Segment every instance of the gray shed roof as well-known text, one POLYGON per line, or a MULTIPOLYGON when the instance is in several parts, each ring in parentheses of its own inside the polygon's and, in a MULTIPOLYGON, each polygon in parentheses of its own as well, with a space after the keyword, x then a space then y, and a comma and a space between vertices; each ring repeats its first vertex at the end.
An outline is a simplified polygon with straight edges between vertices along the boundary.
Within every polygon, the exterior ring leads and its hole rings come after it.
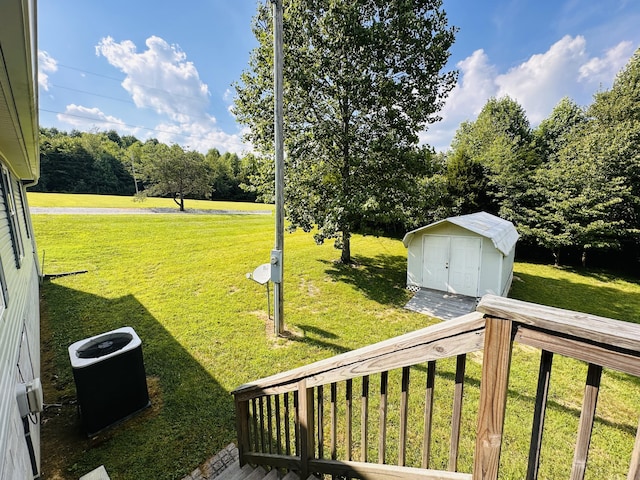
POLYGON ((432 228, 446 222, 451 223, 478 234, 487 238, 491 239, 495 247, 505 255, 509 254, 515 245, 519 237, 518 233, 514 226, 511 222, 485 212, 479 212, 471 214, 455 217, 451 217, 414 230, 407 233, 403 239, 403 243, 407 248, 412 238, 415 234, 432 228))

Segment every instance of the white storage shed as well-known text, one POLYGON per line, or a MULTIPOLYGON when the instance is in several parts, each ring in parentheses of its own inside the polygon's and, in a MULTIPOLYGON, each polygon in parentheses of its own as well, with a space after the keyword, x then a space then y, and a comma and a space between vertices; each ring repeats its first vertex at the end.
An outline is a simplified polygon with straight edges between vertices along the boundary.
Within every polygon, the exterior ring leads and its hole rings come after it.
POLYGON ((519 235, 512 223, 485 212, 448 218, 409 232, 403 237, 403 243, 408 250, 407 286, 425 288, 476 297, 491 294, 506 296, 512 282, 515 247, 519 235))

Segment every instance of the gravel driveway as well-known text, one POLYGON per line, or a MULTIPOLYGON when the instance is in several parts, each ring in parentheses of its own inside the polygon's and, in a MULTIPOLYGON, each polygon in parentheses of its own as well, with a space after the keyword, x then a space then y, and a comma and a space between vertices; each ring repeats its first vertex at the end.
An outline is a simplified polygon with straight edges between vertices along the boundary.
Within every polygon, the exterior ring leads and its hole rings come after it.
POLYGON ((89 208, 67 207, 30 207, 31 214, 55 214, 92 215, 127 214, 138 215, 161 214, 184 214, 207 215, 272 215, 272 212, 268 210, 256 210, 252 211, 234 210, 205 210, 187 209, 183 212, 173 208, 89 208))

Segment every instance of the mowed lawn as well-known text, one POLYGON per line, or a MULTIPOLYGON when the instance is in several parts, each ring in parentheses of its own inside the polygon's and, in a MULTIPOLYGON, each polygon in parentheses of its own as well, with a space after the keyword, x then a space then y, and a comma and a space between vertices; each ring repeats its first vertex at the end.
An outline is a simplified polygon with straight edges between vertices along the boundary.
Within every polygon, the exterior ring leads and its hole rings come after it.
MULTIPOLYGON (((130 196, 75 194, 66 194, 29 192, 28 199, 31 207, 70 207, 93 208, 125 208, 138 209, 169 208, 178 210, 177 204, 170 198, 148 197, 140 201, 130 196)), ((273 205, 258 203, 214 201, 185 199, 185 210, 231 210, 254 211, 274 211, 273 205)))
MULTIPOLYGON (((44 272, 50 274, 87 270, 85 274, 56 278, 43 283, 43 368, 51 373, 45 380, 45 403, 63 405, 48 409, 43 431, 43 459, 46 478, 75 479, 103 463, 113 479, 179 479, 236 438, 231 390, 243 383, 432 324, 437 321, 401 308, 411 295, 405 290, 406 250, 399 240, 368 236, 354 236, 352 248, 357 266, 336 265, 340 253, 329 244, 316 246, 311 235, 299 232, 285 236, 285 323, 290 339, 275 338, 267 314, 266 288, 246 278, 245 274, 268 260, 274 237, 272 216, 192 215, 108 216, 34 215, 33 220, 40 257, 45 253, 44 272), (74 341, 124 326, 132 326, 141 337, 153 406, 144 413, 94 439, 85 439, 80 431, 74 403, 75 389, 66 347, 74 341)), ((512 297, 634 321, 640 321, 640 287, 636 281, 620 279, 602 272, 577 272, 519 262, 512 297)), ((611 372, 605 374, 594 443, 588 471, 590 478, 624 478, 640 411, 637 380, 611 372)), ((554 432, 546 437, 541 478, 558 478, 570 465, 586 369, 581 363, 558 359, 554 364, 553 390, 548 423, 554 432)), ((533 400, 539 353, 516 348, 509 400, 517 407, 507 412, 508 444, 501 471, 503 478, 522 478, 533 400)), ((466 402, 476 399, 479 365, 471 360, 467 370, 466 402)), ((462 449, 473 443, 473 419, 465 419, 462 449)), ((443 385, 450 383, 454 366, 445 362, 437 380, 443 385)), ((461 456, 460 469, 467 472, 471 463, 469 451, 461 456)), ((443 433, 449 418, 442 414, 443 433)))

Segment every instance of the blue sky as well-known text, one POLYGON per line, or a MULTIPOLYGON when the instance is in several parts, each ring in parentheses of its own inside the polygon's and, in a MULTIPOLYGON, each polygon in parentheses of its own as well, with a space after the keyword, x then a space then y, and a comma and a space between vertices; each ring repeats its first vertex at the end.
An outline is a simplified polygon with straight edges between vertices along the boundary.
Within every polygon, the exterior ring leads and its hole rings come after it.
MULTIPOLYGON (((143 140, 151 137, 205 152, 210 148, 240 153, 251 148, 242 142, 242 129, 229 110, 233 101, 233 83, 247 67, 249 55, 256 42, 251 31, 251 19, 256 10, 256 0, 190 0, 183 2, 132 0, 91 1, 85 0, 38 0, 40 85, 40 122, 42 126, 87 131, 115 129, 121 134, 131 134, 143 140)), ((640 45, 640 2, 635 0, 443 0, 450 24, 459 28, 448 67, 460 70, 459 82, 441 113, 444 119, 420 134, 421 141, 445 151, 461 121, 474 119, 489 98, 510 95, 524 107, 533 127, 546 117, 561 98, 567 95, 581 105, 588 105, 596 92, 610 87, 617 73, 640 45)))

